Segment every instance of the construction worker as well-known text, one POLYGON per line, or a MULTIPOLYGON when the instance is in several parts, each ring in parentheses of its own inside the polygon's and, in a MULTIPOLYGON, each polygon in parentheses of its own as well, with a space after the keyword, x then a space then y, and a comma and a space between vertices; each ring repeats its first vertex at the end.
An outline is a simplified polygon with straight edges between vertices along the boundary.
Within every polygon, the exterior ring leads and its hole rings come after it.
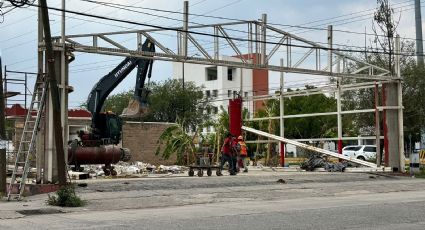
POLYGON ((238 164, 237 162, 238 170, 236 171, 239 171, 239 167, 243 167, 244 169, 243 173, 244 172, 248 172, 248 170, 246 164, 246 159, 248 151, 246 144, 244 141, 242 136, 240 135, 238 138, 238 145, 237 149, 239 150, 238 159, 238 164))
POLYGON ((234 140, 233 136, 229 133, 230 134, 227 134, 222 147, 221 152, 222 153, 220 167, 220 172, 216 175, 221 176, 222 176, 223 167, 226 162, 228 162, 230 175, 235 175, 235 168, 233 159, 234 157, 233 149, 234 145, 234 140))

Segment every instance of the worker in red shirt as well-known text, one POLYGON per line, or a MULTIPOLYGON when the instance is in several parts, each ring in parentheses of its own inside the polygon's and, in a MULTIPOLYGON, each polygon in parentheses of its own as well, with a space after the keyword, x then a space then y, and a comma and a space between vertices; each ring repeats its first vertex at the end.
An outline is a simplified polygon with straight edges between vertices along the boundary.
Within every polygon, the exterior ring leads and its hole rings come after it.
POLYGON ((234 159, 234 140, 233 136, 229 133, 230 134, 227 134, 222 147, 221 152, 222 153, 220 167, 220 172, 216 175, 222 176, 222 172, 224 164, 228 161, 230 175, 235 175, 235 167, 233 157, 234 159))

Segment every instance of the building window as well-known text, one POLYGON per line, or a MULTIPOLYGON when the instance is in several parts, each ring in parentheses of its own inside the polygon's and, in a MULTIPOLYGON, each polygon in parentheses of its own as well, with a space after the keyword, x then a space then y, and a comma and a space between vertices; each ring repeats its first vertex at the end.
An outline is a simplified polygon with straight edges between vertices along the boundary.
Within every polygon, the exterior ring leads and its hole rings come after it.
POLYGON ((244 92, 244 97, 247 98, 248 96, 248 92, 244 92))
POLYGON ((211 97, 211 93, 210 90, 206 90, 205 93, 206 98, 207 98, 211 97))
POLYGON ((232 68, 228 68, 227 73, 227 77, 228 81, 233 81, 233 69, 232 68))
POLYGON ((236 98, 238 92, 237 91, 233 91, 233 98, 236 98))
POLYGON ((217 80, 217 67, 208 67, 207 69, 206 67, 207 81, 209 81, 217 80))
POLYGON ((232 90, 228 90, 228 97, 230 98, 232 95, 232 90))
POLYGON ((213 114, 218 114, 218 107, 214 106, 213 109, 213 114))
POLYGON ((214 97, 218 97, 218 90, 213 90, 212 93, 213 98, 214 97))

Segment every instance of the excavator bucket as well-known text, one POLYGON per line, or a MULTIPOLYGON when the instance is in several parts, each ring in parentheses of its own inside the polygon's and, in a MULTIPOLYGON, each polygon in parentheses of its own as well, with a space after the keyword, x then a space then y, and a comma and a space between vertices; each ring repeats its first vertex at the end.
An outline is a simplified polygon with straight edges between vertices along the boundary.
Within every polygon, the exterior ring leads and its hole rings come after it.
POLYGON ((129 101, 129 105, 124 109, 122 115, 121 113, 121 117, 126 118, 137 118, 141 117, 147 113, 148 112, 148 108, 145 106, 144 106, 139 102, 136 100, 132 99, 129 101))

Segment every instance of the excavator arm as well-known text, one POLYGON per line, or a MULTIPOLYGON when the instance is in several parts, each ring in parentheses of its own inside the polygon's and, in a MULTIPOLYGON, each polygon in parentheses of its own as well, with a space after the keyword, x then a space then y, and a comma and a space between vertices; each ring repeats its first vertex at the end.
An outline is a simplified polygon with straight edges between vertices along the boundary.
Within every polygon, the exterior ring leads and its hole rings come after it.
MULTIPOLYGON (((99 80, 91 91, 87 100, 87 108, 92 114, 92 136, 90 139, 106 140, 113 144, 117 144, 121 138, 121 131, 122 127, 121 120, 117 115, 106 112, 107 113, 101 113, 101 111, 105 101, 109 95, 128 75, 134 68, 138 68, 133 102, 142 107, 146 106, 147 96, 149 92, 145 87, 145 83, 147 76, 150 80, 153 60, 149 59, 134 57, 127 57, 116 67, 110 72, 99 80)), ((142 47, 142 51, 151 52, 155 52, 155 45, 147 38, 142 47)))
MULTIPOLYGON (((135 89, 134 95, 135 99, 141 103, 145 103, 146 99, 146 88, 145 90, 144 85, 147 75, 150 79, 152 70, 152 60, 134 57, 127 57, 116 67, 110 72, 99 80, 99 81, 92 89, 88 97, 87 102, 87 109, 91 112, 93 117, 100 113, 101 110, 106 99, 109 95, 128 75, 135 67, 138 67, 137 74, 135 89)), ((142 47, 142 51, 151 52, 155 52, 155 46, 151 41, 147 39, 142 47)))

